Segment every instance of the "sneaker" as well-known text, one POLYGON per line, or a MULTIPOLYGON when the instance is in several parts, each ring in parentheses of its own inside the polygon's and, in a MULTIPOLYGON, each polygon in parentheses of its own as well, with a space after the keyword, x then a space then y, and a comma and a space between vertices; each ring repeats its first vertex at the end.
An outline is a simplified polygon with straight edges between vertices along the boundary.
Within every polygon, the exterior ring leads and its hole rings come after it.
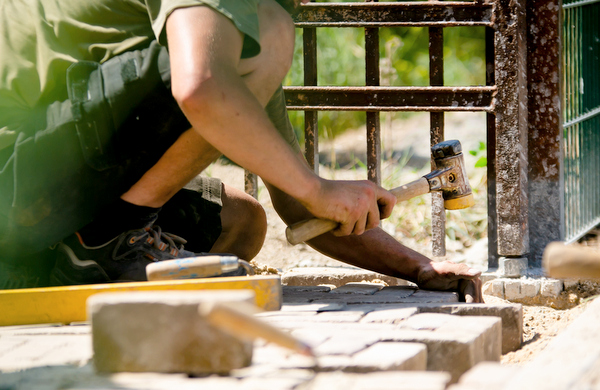
POLYGON ((184 239, 175 235, 162 232, 159 226, 149 228, 127 231, 102 246, 90 247, 85 244, 77 232, 58 244, 56 264, 50 275, 50 283, 55 286, 62 285, 73 285, 131 281, 146 281, 146 265, 157 261, 198 256, 192 252, 183 249, 184 239))

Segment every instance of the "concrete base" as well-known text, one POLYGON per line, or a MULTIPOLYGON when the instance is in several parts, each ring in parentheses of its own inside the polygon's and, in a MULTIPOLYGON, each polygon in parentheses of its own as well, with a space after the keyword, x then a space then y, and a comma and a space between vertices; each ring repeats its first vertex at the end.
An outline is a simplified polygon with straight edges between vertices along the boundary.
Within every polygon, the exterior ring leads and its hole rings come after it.
POLYGON ((498 272, 499 276, 504 277, 510 277, 517 278, 522 276, 527 273, 528 266, 528 262, 527 258, 513 258, 499 257, 499 267, 498 272))

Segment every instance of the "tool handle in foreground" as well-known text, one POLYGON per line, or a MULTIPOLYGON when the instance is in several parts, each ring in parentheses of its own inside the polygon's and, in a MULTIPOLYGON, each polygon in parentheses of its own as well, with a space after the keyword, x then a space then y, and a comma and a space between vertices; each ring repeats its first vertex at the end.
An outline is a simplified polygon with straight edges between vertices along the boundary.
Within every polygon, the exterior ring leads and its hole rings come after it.
POLYGON ((211 325, 224 330, 236 337, 250 339, 261 338, 265 340, 293 350, 306 355, 313 356, 312 349, 306 344, 287 333, 261 320, 256 318, 251 314, 252 310, 249 304, 242 302, 236 302, 235 304, 224 302, 217 302, 209 304, 201 304, 199 308, 200 314, 206 318, 211 325))
MULTIPOLYGON (((290 244, 295 245, 306 241, 330 231, 337 227, 338 223, 334 221, 314 218, 294 224, 286 229, 286 238, 290 244)), ((398 202, 407 200, 417 196, 425 194, 429 192, 429 184, 426 178, 422 177, 420 179, 393 189, 390 192, 396 197, 398 202)))
POLYGON ((593 250, 575 246, 568 246, 558 242, 553 242, 548 245, 545 250, 543 256, 543 265, 547 272, 548 276, 555 278, 570 278, 593 279, 600 278, 600 253, 593 250))

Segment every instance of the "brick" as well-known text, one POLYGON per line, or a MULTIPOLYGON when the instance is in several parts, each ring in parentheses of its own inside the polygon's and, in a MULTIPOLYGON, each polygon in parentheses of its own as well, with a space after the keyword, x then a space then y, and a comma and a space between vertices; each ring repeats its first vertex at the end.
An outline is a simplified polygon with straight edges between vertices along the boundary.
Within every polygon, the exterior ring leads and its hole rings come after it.
POLYGON ((5 372, 52 365, 57 365, 70 364, 78 366, 86 364, 92 357, 92 349, 89 334, 48 335, 46 334, 36 334, 34 335, 7 336, 0 338, 0 370, 5 372))
POLYGON ((317 355, 351 355, 363 350, 381 340, 378 332, 361 332, 340 330, 339 332, 320 345, 313 349, 317 355))
POLYGON ((95 368, 101 372, 179 372, 195 374, 224 373, 250 364, 252 355, 252 342, 242 341, 208 324, 198 313, 199 304, 206 302, 254 302, 254 293, 250 291, 184 291, 138 292, 106 294, 97 294, 88 299, 88 316, 92 321, 92 333, 95 368))
POLYGON ((504 279, 504 287, 505 299, 510 300, 514 300, 521 299, 524 297, 521 293, 521 281, 517 279, 517 280, 504 279))
POLYGON ((497 305, 479 304, 455 304, 453 305, 431 305, 419 307, 419 313, 444 313, 457 315, 476 316, 492 316, 501 318, 502 322, 502 354, 504 354, 521 349, 523 333, 523 312, 522 305, 518 304, 497 305))
POLYGON ((540 280, 524 279, 520 279, 521 284, 520 289, 521 295, 526 298, 532 298, 538 296, 540 292, 541 285, 540 280))
POLYGON ((478 364, 463 375, 460 379, 459 383, 450 387, 448 390, 478 390, 482 389, 491 390, 503 390, 507 382, 519 371, 519 367, 515 365, 503 365, 499 363, 483 362, 478 364))
POLYGON ((397 324, 403 321, 413 315, 418 313, 418 309, 414 307, 409 308, 405 308, 387 309, 377 310, 369 313, 364 316, 360 321, 362 323, 378 323, 397 324))
POLYGON ((378 389, 379 390, 445 390, 450 377, 445 373, 421 372, 382 372, 363 374, 347 374, 339 372, 333 372, 331 373, 320 373, 311 381, 304 386, 300 387, 301 390, 312 390, 333 389, 356 390, 378 389))
POLYGON ((332 290, 331 289, 331 294, 353 294, 372 295, 379 291, 384 287, 382 284, 368 283, 347 283, 345 285, 332 290))
POLYGON ((382 280, 390 286, 403 285, 407 285, 406 281, 385 275, 365 270, 348 268, 320 267, 304 267, 292 269, 284 273, 282 277, 282 284, 289 286, 307 286, 332 285, 339 287, 351 282, 371 281, 377 279, 382 280))
POLYGON ((384 342, 379 342, 352 356, 351 364, 343 371, 361 372, 382 371, 391 371, 395 370, 400 371, 425 371, 427 364, 427 349, 425 345, 420 343, 384 342))
POLYGON ((317 303, 308 303, 292 304, 285 301, 284 298, 284 304, 281 309, 282 312, 315 312, 338 311, 346 309, 346 303, 338 301, 333 302, 317 303))
POLYGON ((381 333, 382 341, 406 341, 423 343, 427 345, 428 362, 427 369, 434 371, 448 371, 451 375, 452 381, 456 382, 463 373, 479 362, 485 360, 499 361, 501 349, 501 322, 499 318, 489 317, 454 316, 441 314, 427 313, 413 316, 401 324, 401 328, 394 332, 381 333))
POLYGON ((545 279, 541 281, 541 295, 544 297, 549 297, 553 298, 558 297, 563 290, 563 283, 561 280, 553 279, 545 279))

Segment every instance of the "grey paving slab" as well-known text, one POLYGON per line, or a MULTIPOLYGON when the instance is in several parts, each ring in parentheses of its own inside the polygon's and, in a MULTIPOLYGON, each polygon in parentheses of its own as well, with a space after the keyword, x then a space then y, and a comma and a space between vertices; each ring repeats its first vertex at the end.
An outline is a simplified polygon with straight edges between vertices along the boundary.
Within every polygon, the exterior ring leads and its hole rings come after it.
POLYGON ((462 376, 457 384, 450 386, 448 390, 479 390, 483 389, 488 390, 502 390, 509 379, 517 374, 520 369, 520 367, 516 365, 503 365, 499 363, 487 362, 483 362, 478 364, 468 371, 462 376))
POLYGON ((351 294, 372 295, 376 293, 381 290, 384 286, 382 284, 368 283, 348 283, 344 285, 330 291, 331 294, 351 294))
POLYGON ((419 309, 415 307, 405 307, 401 308, 390 309, 382 308, 378 310, 375 310, 365 315, 360 321, 362 323, 378 323, 397 324, 414 315, 418 313, 419 309))
POLYGON ((586 389, 591 387, 576 387, 577 382, 586 377, 595 387, 590 388, 599 388, 599 382, 593 383, 595 373, 597 380, 599 375, 594 371, 600 367, 600 334, 599 330, 600 318, 600 298, 589 303, 585 311, 549 343, 547 347, 531 362, 509 381, 504 388, 517 390, 526 389, 555 390, 578 389, 586 389))
POLYGON ((376 343, 381 339, 377 332, 360 332, 348 330, 339 330, 338 332, 314 349, 314 352, 319 355, 352 355, 376 343))
POLYGON ((457 303, 459 304, 434 304, 420 305, 418 309, 419 313, 444 313, 456 315, 479 316, 493 316, 501 318, 502 322, 502 354, 521 349, 523 330, 523 312, 522 305, 518 304, 497 305, 457 303))
POLYGON ((337 311, 344 310, 347 306, 345 302, 336 302, 314 303, 303 302, 295 303, 290 303, 285 301, 281 309, 282 312, 302 312, 300 311, 316 312, 337 311))
POLYGON ((381 280, 391 286, 408 284, 406 281, 385 275, 361 269, 353 268, 317 267, 303 267, 289 270, 282 275, 282 284, 289 286, 305 286, 332 285, 339 287, 351 282, 371 281, 376 279, 381 280))

